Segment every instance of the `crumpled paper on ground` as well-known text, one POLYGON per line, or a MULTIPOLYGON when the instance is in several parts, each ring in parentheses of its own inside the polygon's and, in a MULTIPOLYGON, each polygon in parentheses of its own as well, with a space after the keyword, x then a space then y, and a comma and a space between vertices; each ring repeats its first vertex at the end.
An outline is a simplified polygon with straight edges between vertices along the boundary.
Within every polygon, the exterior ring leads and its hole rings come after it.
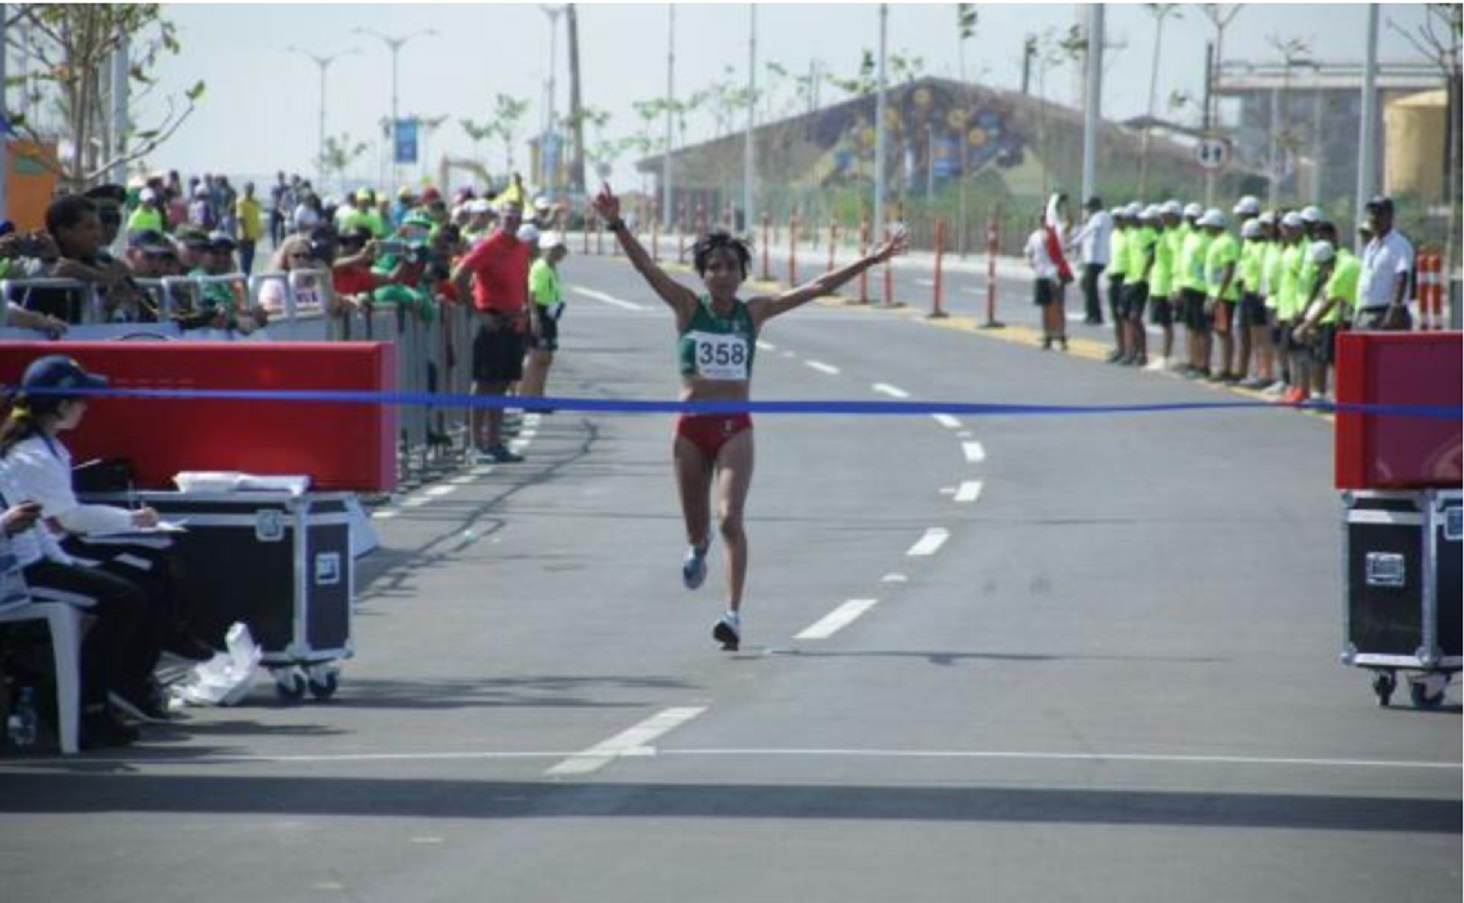
POLYGON ((169 687, 173 697, 187 704, 202 706, 210 705, 229 706, 240 702, 252 689, 263 654, 245 624, 236 622, 231 626, 226 635, 227 651, 218 653, 210 660, 199 663, 180 681, 169 687))

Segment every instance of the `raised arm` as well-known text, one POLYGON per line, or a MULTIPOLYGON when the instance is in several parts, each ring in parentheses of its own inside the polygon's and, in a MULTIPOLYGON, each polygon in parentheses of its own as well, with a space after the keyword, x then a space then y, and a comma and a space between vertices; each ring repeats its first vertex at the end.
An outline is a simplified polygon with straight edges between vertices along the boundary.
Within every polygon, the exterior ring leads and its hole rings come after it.
POLYGON ((871 254, 837 270, 825 274, 811 281, 779 294, 750 300, 748 306, 756 324, 760 326, 765 321, 817 298, 830 294, 865 270, 884 262, 908 249, 908 234, 902 227, 871 254))
POLYGON ((632 264, 658 296, 680 316, 689 317, 697 302, 697 298, 694 292, 674 280, 657 266, 620 217, 620 202, 606 183, 592 201, 593 208, 607 222, 632 264))

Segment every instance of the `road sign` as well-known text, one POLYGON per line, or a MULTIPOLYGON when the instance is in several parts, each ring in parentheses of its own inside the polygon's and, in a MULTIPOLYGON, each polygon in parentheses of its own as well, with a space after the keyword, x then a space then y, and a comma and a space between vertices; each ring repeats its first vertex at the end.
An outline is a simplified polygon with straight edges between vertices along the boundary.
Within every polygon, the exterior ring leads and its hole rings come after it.
POLYGON ((1195 146, 1195 157, 1201 167, 1210 171, 1219 170, 1224 164, 1228 155, 1228 143, 1218 138, 1207 138, 1202 140, 1195 146))

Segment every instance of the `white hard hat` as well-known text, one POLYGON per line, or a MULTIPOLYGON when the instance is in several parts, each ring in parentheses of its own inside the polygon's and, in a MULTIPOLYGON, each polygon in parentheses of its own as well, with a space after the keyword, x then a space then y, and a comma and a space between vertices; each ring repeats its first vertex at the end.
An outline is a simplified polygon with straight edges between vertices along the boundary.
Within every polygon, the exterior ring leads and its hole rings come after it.
POLYGON ((1258 199, 1252 195, 1247 195, 1240 198, 1233 209, 1233 213, 1238 216, 1243 215, 1255 215, 1260 213, 1260 205, 1258 199))
POLYGON ((1308 249, 1308 255, 1310 260, 1316 264, 1323 264, 1332 261, 1335 256, 1335 250, 1331 243, 1324 241, 1316 241, 1311 244, 1308 249))
POLYGON ((1203 215, 1204 211, 1201 205, 1196 202, 1190 202, 1183 207, 1183 217, 1188 218, 1197 219, 1203 215))
POLYGON ((1224 228, 1226 224, 1225 215, 1217 208, 1209 208, 1198 220, 1196 225, 1207 228, 1209 227, 1224 228))

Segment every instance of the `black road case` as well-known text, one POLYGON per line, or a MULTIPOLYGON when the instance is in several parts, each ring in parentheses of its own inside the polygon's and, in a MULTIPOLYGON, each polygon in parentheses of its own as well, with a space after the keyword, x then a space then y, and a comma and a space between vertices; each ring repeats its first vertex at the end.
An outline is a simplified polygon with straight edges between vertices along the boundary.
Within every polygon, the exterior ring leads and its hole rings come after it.
POLYGON ((1441 704, 1450 675, 1461 670, 1461 532, 1461 490, 1430 489, 1411 491, 1344 491, 1343 579, 1345 597, 1343 663, 1375 670, 1373 686, 1380 705, 1387 705, 1396 686, 1398 671, 1415 672, 1409 679, 1413 704, 1429 708, 1441 704))
MULTIPOLYGON (((236 491, 232 492, 134 492, 124 498, 156 508, 164 520, 182 524, 184 531, 172 535, 179 549, 181 594, 192 631, 222 650, 227 629, 236 621, 246 623, 262 652, 262 664, 271 671, 282 698, 301 699, 307 691, 321 700, 335 693, 338 681, 336 662, 352 656, 351 613, 354 590, 354 560, 351 553, 349 493, 293 493, 285 491, 236 491)), ((104 500, 115 503, 122 500, 115 495, 104 500)))

